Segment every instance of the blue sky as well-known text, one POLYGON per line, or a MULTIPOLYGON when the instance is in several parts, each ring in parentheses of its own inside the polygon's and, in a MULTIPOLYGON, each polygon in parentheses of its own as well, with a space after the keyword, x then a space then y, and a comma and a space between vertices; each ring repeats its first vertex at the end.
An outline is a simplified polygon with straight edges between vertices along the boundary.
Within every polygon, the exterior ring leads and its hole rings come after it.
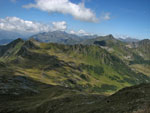
POLYGON ((136 38, 150 38, 150 0, 62 0, 60 3, 60 0, 54 0, 59 3, 51 5, 53 0, 0 0, 0 29, 9 30, 14 30, 20 32, 27 32, 26 30, 20 31, 19 30, 24 24, 18 23, 24 21, 28 21, 35 22, 30 25, 25 25, 25 29, 30 26, 29 30, 33 28, 33 32, 39 32, 51 30, 64 30, 68 32, 79 34, 81 33, 90 34, 90 33, 95 34, 104 35, 111 34, 119 36, 130 36, 136 38), (11 22, 15 22, 18 29, 15 28, 11 22), (16 17, 18 19, 12 19, 12 17, 16 17), (44 5, 38 5, 38 3, 39 3, 44 5), (75 9, 76 6, 79 10, 75 9), (23 21, 19 21, 20 18, 23 21), (34 24, 36 27, 35 29, 34 24), (5 29, 4 27, 5 24, 5 29))

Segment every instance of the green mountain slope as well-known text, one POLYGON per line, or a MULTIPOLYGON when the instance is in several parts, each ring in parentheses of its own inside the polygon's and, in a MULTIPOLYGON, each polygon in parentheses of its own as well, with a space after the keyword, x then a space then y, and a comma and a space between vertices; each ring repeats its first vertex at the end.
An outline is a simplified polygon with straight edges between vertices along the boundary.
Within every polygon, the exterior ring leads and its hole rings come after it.
POLYGON ((84 44, 97 45, 104 49, 115 56, 119 57, 121 60, 138 73, 139 72, 147 75, 148 77, 150 74, 149 75, 150 59, 150 54, 149 56, 150 50, 150 41, 147 39, 132 43, 128 43, 122 42, 116 39, 111 35, 107 35, 109 36, 104 36, 98 37, 94 39, 89 39, 82 42, 84 44))
MULTIPOLYGON (((109 94, 114 92, 124 87, 142 83, 149 82, 150 78, 141 73, 136 73, 127 65, 121 59, 116 56, 111 54, 104 49, 98 46, 94 45, 67 45, 48 43, 50 44, 44 43, 40 43, 32 39, 27 41, 25 41, 18 39, 13 42, 5 46, 0 46, 1 55, 0 60, 9 68, 13 71, 15 75, 19 75, 29 77, 47 84, 65 86, 63 87, 75 88, 75 89, 94 93, 101 92, 99 93, 109 94)), ((5 68, 3 68, 0 70, 4 72, 5 68)))
MULTIPOLYGON (((137 51, 143 51, 138 49, 134 52, 135 48, 127 48, 130 50, 125 52, 127 53, 131 52, 134 56, 133 59, 124 60, 124 59, 114 52, 108 51, 107 47, 111 47, 116 51, 115 47, 119 48, 123 46, 120 50, 125 50, 126 46, 125 44, 117 41, 107 41, 105 46, 100 46, 98 42, 95 44, 80 45, 82 44, 74 45, 67 45, 51 43, 40 43, 33 39, 25 41, 18 39, 6 45, 0 47, 0 113, 149 113, 150 101, 149 97, 150 95, 149 89, 150 87, 150 77, 145 75, 142 73, 149 74, 149 70, 141 70, 146 66, 150 66, 147 64, 141 64, 134 61, 139 58, 140 54, 137 58, 137 51), (139 83, 149 83, 135 86, 131 85, 141 84, 139 83), (132 69, 138 69, 142 72, 139 72, 132 69), (132 87, 123 88, 127 86, 132 86, 132 87), (134 65, 136 67, 129 68, 134 65), (117 45, 114 43, 119 43, 117 45)), ((118 53, 122 54, 124 53, 119 51, 118 53)), ((141 56, 142 60, 146 58, 141 56)), ((149 67, 145 68, 148 69, 149 67)))
POLYGON ((146 39, 142 40, 136 43, 133 43, 133 46, 136 52, 145 60, 150 60, 150 40, 149 39, 146 39))
POLYGON ((93 45, 97 45, 101 47, 110 53, 118 57, 124 61, 124 62, 128 64, 129 60, 133 60, 134 58, 134 54, 133 50, 129 47, 128 47, 127 43, 125 43, 116 39, 111 35, 106 35, 108 36, 101 36, 94 39, 89 39, 82 42, 82 43, 86 45, 87 44, 93 45))
POLYGON ((87 113, 149 113, 150 111, 150 106, 149 101, 150 103, 150 97, 149 99, 150 94, 149 87, 150 89, 150 84, 141 84, 141 85, 130 87, 129 87, 122 89, 116 93, 110 96, 105 98, 105 99, 100 100, 100 101, 93 104, 90 106, 93 106, 92 110, 87 110, 87 113))
POLYGON ((129 87, 125 88, 110 96, 106 96, 86 93, 77 91, 76 90, 64 87, 58 86, 49 85, 41 83, 30 78, 25 77, 21 76, 4 76, 0 75, 0 112, 3 113, 149 113, 150 109, 149 104, 150 100, 149 98, 150 94, 149 87, 150 89, 150 84, 143 84, 136 86, 129 87))

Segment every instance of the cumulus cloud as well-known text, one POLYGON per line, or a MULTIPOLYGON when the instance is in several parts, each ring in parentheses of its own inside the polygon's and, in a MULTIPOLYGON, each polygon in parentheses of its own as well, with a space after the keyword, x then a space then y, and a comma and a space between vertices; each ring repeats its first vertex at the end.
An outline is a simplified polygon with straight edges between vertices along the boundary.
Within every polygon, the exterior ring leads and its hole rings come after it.
POLYGON ((60 21, 62 22, 52 22, 53 28, 53 30, 57 30, 64 31, 67 29, 67 23, 64 21, 60 21))
POLYGON ((81 29, 78 31, 71 30, 70 33, 70 34, 81 35, 91 35, 93 34, 89 33, 82 29, 81 29))
MULTIPOLYGON (((66 31, 67 29, 67 23, 65 21, 61 21, 53 22, 50 24, 45 24, 38 22, 24 20, 17 17, 8 17, 4 18, 0 18, 0 30, 10 31, 17 32, 23 34, 34 34, 42 32, 56 31, 57 30, 62 31, 66 31)), ((83 35, 91 35, 93 34, 89 33, 82 29, 81 29, 78 31, 71 30, 69 33, 71 34, 80 35, 82 36, 83 35)))
POLYGON ((50 31, 59 30, 63 31, 67 29, 67 23, 65 21, 57 22, 52 22, 52 25, 54 26, 43 24, 44 23, 30 21, 24 20, 17 17, 7 17, 3 19, 0 18, 0 30, 13 31, 21 33, 31 33, 31 34, 33 33, 46 32, 50 31))
POLYGON ((92 10, 88 8, 86 8, 83 2, 78 4, 72 3, 71 1, 67 0, 35 0, 35 4, 32 3, 30 4, 22 6, 25 8, 36 8, 41 10, 44 11, 51 13, 57 12, 60 13, 64 14, 68 14, 72 15, 75 19, 83 21, 93 22, 97 22, 98 20, 96 16, 92 10))

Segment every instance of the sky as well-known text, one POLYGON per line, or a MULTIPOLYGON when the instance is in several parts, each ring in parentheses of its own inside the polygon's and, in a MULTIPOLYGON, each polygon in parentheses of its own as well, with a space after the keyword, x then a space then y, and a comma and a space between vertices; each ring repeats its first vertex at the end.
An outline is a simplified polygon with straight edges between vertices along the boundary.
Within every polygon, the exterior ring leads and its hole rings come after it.
POLYGON ((57 30, 65 31, 72 34, 83 35, 93 35, 91 34, 105 35, 112 34, 117 37, 131 37, 141 39, 146 38, 150 38, 150 0, 0 0, 0 30, 4 30, 28 34, 35 34, 41 32, 45 32, 57 30))

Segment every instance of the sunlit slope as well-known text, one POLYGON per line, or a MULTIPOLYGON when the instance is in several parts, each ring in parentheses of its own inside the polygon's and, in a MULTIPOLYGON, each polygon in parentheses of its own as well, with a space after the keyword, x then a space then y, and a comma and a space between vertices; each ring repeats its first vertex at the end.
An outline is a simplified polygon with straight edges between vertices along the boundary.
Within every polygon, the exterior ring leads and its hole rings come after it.
POLYGON ((123 87, 137 84, 150 81, 149 77, 145 76, 145 75, 140 73, 136 73, 129 68, 122 60, 115 56, 98 46, 94 45, 66 45, 50 43, 49 44, 45 43, 40 43, 32 39, 27 41, 23 41, 20 39, 18 39, 8 45, 0 48, 4 52, 1 56, 1 61, 9 68, 14 71, 15 75, 27 76, 47 84, 57 85, 74 88, 78 90, 83 90, 89 92, 96 92, 105 93, 109 94, 114 92, 123 87), (6 50, 2 48, 7 48, 6 50), (6 51, 7 53, 9 55, 6 55, 6 51))
POLYGON ((95 45, 99 46, 104 49, 108 52, 118 57, 125 63, 138 73, 140 73, 138 72, 148 75, 146 76, 150 76, 150 73, 147 73, 147 70, 149 70, 150 62, 150 40, 148 39, 143 40, 131 43, 126 42, 122 42, 115 38, 111 35, 106 35, 108 36, 102 36, 92 39, 88 39, 82 42, 82 44, 89 45, 95 45), (146 74, 144 71, 142 70, 146 70, 146 74))

